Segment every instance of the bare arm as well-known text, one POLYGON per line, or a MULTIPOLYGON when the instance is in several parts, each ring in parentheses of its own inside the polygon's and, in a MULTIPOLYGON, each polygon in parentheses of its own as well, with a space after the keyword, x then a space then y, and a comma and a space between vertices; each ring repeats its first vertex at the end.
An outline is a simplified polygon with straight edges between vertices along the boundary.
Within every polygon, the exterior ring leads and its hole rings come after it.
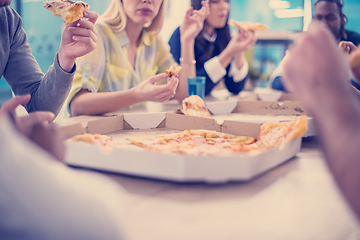
POLYGON ((360 102, 358 96, 355 96, 353 90, 348 82, 348 78, 350 70, 350 66, 345 54, 338 50, 335 40, 329 31, 320 25, 314 24, 309 27, 308 32, 299 38, 294 46, 291 50, 291 54, 284 64, 284 82, 287 88, 301 100, 303 101, 306 107, 313 115, 324 153, 329 166, 337 182, 339 187, 357 215, 360 219, 360 150, 359 146, 360 138, 360 102))
POLYGON ((236 66, 239 70, 242 67, 243 63, 244 56, 244 52, 248 50, 250 48, 255 44, 257 39, 256 38, 253 32, 249 31, 251 32, 238 32, 231 40, 227 46, 219 55, 219 60, 222 66, 225 68, 229 65, 233 58, 237 59, 236 60, 236 66))
POLYGON ((152 77, 135 87, 127 90, 114 92, 102 92, 92 93, 85 89, 83 89, 75 95, 71 102, 71 112, 73 116, 82 115, 87 115, 102 114, 118 110, 140 102, 151 101, 163 102, 174 96, 178 82, 177 78, 173 78, 165 85, 156 86, 157 82, 167 78, 167 74, 163 73, 152 77))
POLYGON ((194 50, 195 39, 203 27, 204 21, 210 12, 209 7, 209 0, 203 0, 201 9, 195 12, 191 7, 187 12, 183 23, 180 28, 181 44, 181 55, 182 61, 179 63, 182 69, 179 75, 179 85, 176 92, 175 97, 178 101, 181 101, 188 96, 188 88, 187 81, 188 77, 196 77, 196 71, 195 64, 191 63, 195 59, 194 50))

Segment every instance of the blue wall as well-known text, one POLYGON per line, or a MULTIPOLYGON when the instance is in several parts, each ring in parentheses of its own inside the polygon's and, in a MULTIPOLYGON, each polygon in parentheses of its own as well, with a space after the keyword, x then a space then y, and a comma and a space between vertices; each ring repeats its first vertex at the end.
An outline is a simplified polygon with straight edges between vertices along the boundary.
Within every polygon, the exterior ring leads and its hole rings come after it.
MULTIPOLYGON (((58 49, 61 39, 61 35, 63 27, 63 21, 61 18, 52 16, 51 12, 43 8, 43 0, 38 1, 23 1, 22 6, 22 17, 24 21, 24 26, 33 54, 37 60, 43 72, 46 72, 49 66, 53 63, 53 59, 58 49)), ((269 0, 231 0, 231 18, 238 20, 244 20, 265 23, 273 30, 301 31, 303 27, 303 18, 285 18, 281 19, 274 16, 274 10, 268 6, 269 0)), ((278 64, 282 57, 284 49, 281 45, 271 44, 266 46, 258 44, 254 50, 254 67, 265 72, 269 72, 278 64)), ((348 18, 347 28, 355 31, 360 32, 360 0, 345 0, 345 4, 344 11, 348 18)), ((92 10, 102 14, 110 4, 111 0, 87 0, 86 2, 90 4, 92 10)), ((0 79, 0 103, 11 97, 11 91, 4 79, 0 79)), ((288 0, 293 8, 303 7, 303 0, 288 0)), ((13 0, 11 6, 15 7, 15 1, 13 0)), ((184 15, 180 12, 179 16, 184 15)), ((181 0, 182 1, 191 1, 189 0, 181 0)), ((179 0, 172 0, 173 1, 181 1, 179 0)))

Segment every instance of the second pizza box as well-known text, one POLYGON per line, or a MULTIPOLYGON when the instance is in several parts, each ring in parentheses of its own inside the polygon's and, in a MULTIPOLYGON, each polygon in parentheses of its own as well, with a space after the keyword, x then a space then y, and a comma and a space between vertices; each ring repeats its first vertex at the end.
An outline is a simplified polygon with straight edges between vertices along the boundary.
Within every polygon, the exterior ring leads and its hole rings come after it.
MULTIPOLYGON (((316 136, 315 125, 313 119, 302 105, 301 102, 293 100, 293 96, 290 94, 283 94, 278 102, 276 101, 258 101, 256 93, 251 93, 243 97, 233 97, 226 100, 215 100, 205 101, 206 106, 212 115, 211 118, 215 119, 220 124, 226 120, 256 123, 275 122, 282 122, 294 120, 301 116, 306 117, 308 122, 308 129, 303 137, 316 136)), ((182 110, 179 110, 175 113, 182 115, 182 110)))
POLYGON ((110 152, 104 152, 96 145, 79 142, 67 142, 67 150, 66 161, 68 165, 124 174, 157 179, 181 182, 197 182, 220 183, 231 181, 247 181, 281 164, 295 156, 300 151, 301 143, 301 138, 294 139, 286 143, 283 149, 277 147, 254 154, 241 153, 229 156, 207 155, 196 156, 180 154, 166 154, 147 150, 131 144, 126 138, 133 137, 149 137, 180 132, 186 129, 198 129, 213 130, 231 134, 258 137, 260 123, 249 123, 233 121, 225 121, 220 125, 213 119, 194 117, 170 113, 141 113, 137 114, 127 114, 115 116, 88 118, 75 118, 70 121, 61 123, 60 128, 68 138, 80 133, 105 134, 124 145, 120 148, 115 148, 110 152))

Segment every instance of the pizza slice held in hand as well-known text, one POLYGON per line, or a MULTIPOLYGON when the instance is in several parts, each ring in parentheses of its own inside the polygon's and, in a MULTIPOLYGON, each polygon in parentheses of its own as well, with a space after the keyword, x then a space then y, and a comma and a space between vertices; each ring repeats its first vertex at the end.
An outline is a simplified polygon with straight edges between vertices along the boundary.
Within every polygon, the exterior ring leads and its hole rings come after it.
POLYGON ((237 21, 232 19, 230 20, 229 20, 228 24, 246 32, 247 31, 251 31, 264 30, 269 28, 268 26, 260 23, 257 23, 245 21, 237 21))
POLYGON ((60 0, 57 0, 53 1, 45 1, 44 3, 44 7, 52 12, 54 16, 58 16, 64 19, 64 23, 67 24, 73 23, 81 18, 85 12, 90 10, 90 6, 87 3, 80 1, 60 0))
POLYGON ((181 69, 181 67, 179 66, 175 68, 172 66, 167 70, 166 69, 166 74, 167 74, 169 78, 171 78, 175 75, 178 75, 181 69))

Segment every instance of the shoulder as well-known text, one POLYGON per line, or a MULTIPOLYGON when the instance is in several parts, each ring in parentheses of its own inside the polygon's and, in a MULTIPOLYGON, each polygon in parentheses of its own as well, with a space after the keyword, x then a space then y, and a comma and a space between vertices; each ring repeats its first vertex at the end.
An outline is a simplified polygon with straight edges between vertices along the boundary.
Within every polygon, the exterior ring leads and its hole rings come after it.
POLYGON ((360 34, 354 31, 349 30, 345 30, 345 32, 347 36, 347 41, 349 41, 355 44, 356 46, 360 44, 360 34))
POLYGON ((6 29, 4 28, 11 30, 11 29, 15 29, 22 26, 22 20, 20 16, 14 9, 9 6, 5 6, 7 7, 1 7, 0 10, 0 29, 6 29))
POLYGON ((110 26, 104 21, 101 18, 97 20, 94 26, 96 27, 94 28, 98 31, 98 35, 101 37, 105 37, 110 38, 114 36, 114 33, 110 26))

